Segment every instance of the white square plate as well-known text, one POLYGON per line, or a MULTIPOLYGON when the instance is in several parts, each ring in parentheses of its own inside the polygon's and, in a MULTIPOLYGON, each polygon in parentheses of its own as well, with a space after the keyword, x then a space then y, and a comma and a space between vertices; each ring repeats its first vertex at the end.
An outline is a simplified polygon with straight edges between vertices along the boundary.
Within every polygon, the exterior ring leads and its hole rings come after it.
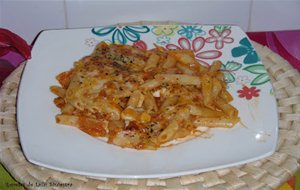
POLYGON ((272 154, 275 150, 278 132, 278 121, 276 101, 265 69, 245 33, 238 26, 206 25, 148 25, 146 26, 115 26, 79 29, 45 31, 40 34, 32 50, 32 59, 27 63, 22 77, 17 100, 17 119, 22 147, 26 157, 31 162, 46 167, 62 171, 92 176, 123 178, 163 178, 191 174, 238 165, 263 158, 272 154), (238 108, 242 124, 237 124, 233 129, 213 129, 211 139, 198 138, 172 147, 162 148, 156 151, 140 151, 120 148, 114 145, 108 144, 86 134, 74 127, 63 126, 55 123, 55 115, 59 113, 53 102, 54 96, 49 90, 49 86, 57 84, 55 76, 63 71, 69 70, 75 61, 92 52, 96 44, 101 41, 129 44, 133 44, 141 48, 152 49, 154 43, 170 49, 176 48, 193 50, 198 60, 203 64, 211 64, 213 60, 218 59, 224 63, 222 68, 225 74, 229 92, 233 95, 234 100, 232 104, 238 108))

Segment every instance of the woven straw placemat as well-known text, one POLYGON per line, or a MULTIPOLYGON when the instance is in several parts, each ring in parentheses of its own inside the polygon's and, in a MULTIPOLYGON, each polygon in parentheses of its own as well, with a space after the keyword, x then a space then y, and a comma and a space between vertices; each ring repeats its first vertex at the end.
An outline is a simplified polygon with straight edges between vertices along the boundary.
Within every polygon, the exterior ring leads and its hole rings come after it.
POLYGON ((296 172, 299 167, 300 149, 300 74, 294 69, 290 65, 287 61, 267 48, 253 42, 254 46, 260 55, 265 66, 270 76, 278 104, 279 120, 279 138, 276 152, 271 156, 261 160, 235 167, 192 175, 178 177, 167 179, 120 179, 98 178, 72 174, 57 171, 37 166, 28 162, 24 156, 20 145, 15 114, 16 112, 16 96, 19 83, 24 64, 18 67, 4 82, 0 92, 0 161, 15 179, 29 189, 81 189, 130 190, 158 190, 162 189, 173 190, 217 190, 228 189, 232 190, 237 189, 275 189, 285 182, 296 172))

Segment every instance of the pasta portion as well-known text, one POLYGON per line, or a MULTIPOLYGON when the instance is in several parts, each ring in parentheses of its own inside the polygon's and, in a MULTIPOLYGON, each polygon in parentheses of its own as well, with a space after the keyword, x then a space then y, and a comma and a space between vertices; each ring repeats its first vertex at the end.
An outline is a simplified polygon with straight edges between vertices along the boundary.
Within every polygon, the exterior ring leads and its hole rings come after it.
POLYGON ((133 46, 110 44, 100 42, 91 55, 85 57, 74 63, 74 67, 68 71, 58 74, 56 78, 60 85, 50 87, 51 92, 57 96, 54 100, 55 105, 61 110, 61 114, 56 116, 56 123, 73 126, 92 136, 106 138, 108 143, 123 147, 138 149, 156 149, 181 139, 190 139, 205 134, 209 128, 219 127, 226 128, 231 128, 239 121, 238 110, 229 103, 234 99, 227 90, 223 74, 220 70, 222 62, 216 61, 209 67, 200 65, 196 60, 192 51, 186 50, 167 50, 158 46, 154 49, 148 51, 139 49, 133 46))

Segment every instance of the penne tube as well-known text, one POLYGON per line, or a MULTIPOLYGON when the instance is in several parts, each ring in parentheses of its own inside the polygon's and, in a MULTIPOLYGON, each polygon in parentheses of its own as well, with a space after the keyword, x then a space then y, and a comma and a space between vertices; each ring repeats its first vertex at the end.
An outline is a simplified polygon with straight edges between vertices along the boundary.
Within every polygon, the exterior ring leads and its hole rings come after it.
POLYGON ((63 88, 67 88, 69 86, 71 79, 72 73, 73 75, 73 70, 71 70, 69 71, 63 72, 56 76, 56 78, 60 84, 61 84, 63 88))
POLYGON ((79 117, 78 123, 79 125, 79 129, 92 136, 97 137, 103 137, 107 134, 108 128, 108 124, 109 122, 105 120, 98 119, 94 119, 86 117, 79 117))
POLYGON ((80 117, 72 115, 67 115, 61 114, 56 116, 56 122, 60 124, 73 126, 76 127, 81 128, 79 129, 90 135, 98 137, 103 136, 106 134, 106 131, 108 127, 108 121, 95 119, 84 117, 80 117))
POLYGON ((145 109, 149 112, 154 111, 155 113, 158 109, 156 102, 152 94, 150 93, 146 93, 145 97, 144 102, 145 109))
POLYGON ((219 80, 215 78, 213 78, 212 81, 212 98, 215 100, 219 95, 222 89, 222 86, 219 80))
POLYGON ((157 141, 161 144, 169 141, 172 140, 179 127, 179 126, 176 120, 173 120, 159 135, 157 139, 157 141))
POLYGON ((51 86, 50 89, 51 92, 56 95, 63 98, 65 97, 66 90, 58 86, 51 86))
POLYGON ((179 122, 181 121, 185 121, 188 120, 190 114, 189 112, 189 108, 187 107, 183 107, 181 108, 177 111, 174 119, 179 122))
POLYGON ((62 114, 69 114, 70 115, 74 112, 75 108, 74 106, 73 106, 69 103, 68 103, 64 105, 61 109, 62 114))
POLYGON ((167 58, 162 67, 165 68, 170 68, 175 66, 176 62, 176 61, 175 57, 169 54, 167 57, 167 58))
POLYGON ((159 80, 157 81, 165 82, 173 84, 187 85, 191 85, 200 86, 201 84, 201 82, 200 77, 196 76, 189 75, 183 74, 157 74, 156 76, 155 74, 155 79, 159 80))
POLYGON ((149 122, 151 119, 151 115, 147 114, 149 113, 143 112, 139 112, 134 109, 130 107, 127 107, 121 114, 121 118, 125 120, 132 121, 137 121, 143 123, 149 122))
POLYGON ((216 71, 217 73, 220 69, 222 65, 222 62, 218 60, 216 61, 214 61, 210 67, 209 71, 212 73, 215 73, 216 75, 216 71))
POLYGON ((227 116, 232 117, 237 117, 238 113, 237 109, 231 105, 227 103, 222 99, 219 98, 215 100, 215 102, 216 106, 224 112, 227 116))
POLYGON ((64 99, 60 97, 56 97, 54 100, 54 104, 59 108, 63 108, 65 105, 66 104, 64 99))
POLYGON ((176 64, 177 68, 178 68, 185 74, 191 75, 195 72, 193 70, 189 68, 190 67, 179 62, 176 64))
POLYGON ((160 110, 161 111, 166 108, 166 107, 175 105, 178 101, 179 97, 180 96, 174 96, 166 98, 160 107, 159 111, 160 110))
POLYGON ((148 90, 150 90, 157 87, 161 85, 161 82, 160 81, 155 79, 150 79, 152 80, 148 80, 140 86, 140 88, 148 90))
POLYGON ((232 101, 233 99, 233 98, 229 92, 228 92, 224 87, 219 95, 224 101, 228 103, 232 101))
POLYGON ((223 86, 222 84, 223 88, 226 88, 226 84, 224 79, 224 75, 223 72, 217 72, 215 76, 221 83, 222 81, 223 86))
POLYGON ((128 107, 122 111, 121 116, 122 119, 132 121, 138 121, 139 119, 140 114, 137 111, 130 107, 128 107))
POLYGON ((135 90, 131 95, 127 104, 127 106, 135 108, 137 107, 141 107, 142 104, 144 100, 144 95, 142 95, 142 94, 139 90, 135 90))
POLYGON ((181 138, 183 138, 191 134, 191 131, 187 129, 183 128, 179 128, 175 134, 174 139, 181 138))
POLYGON ((191 65, 191 64, 195 63, 195 60, 193 52, 189 53, 191 52, 187 53, 177 53, 174 55, 178 61, 182 63, 187 65, 191 65))
POLYGON ((152 54, 148 59, 144 68, 145 73, 146 72, 151 70, 151 69, 156 67, 159 61, 160 57, 156 54, 152 54))
POLYGON ((79 127, 79 117, 74 115, 70 115, 60 114, 58 115, 56 115, 56 123, 62 124, 64 125, 68 125, 72 126, 79 127))
POLYGON ((208 108, 204 107, 200 107, 195 105, 189 105, 189 110, 191 115, 193 115, 203 117, 217 117, 224 116, 224 113, 223 113, 219 111, 212 110, 208 108))
POLYGON ((212 81, 211 77, 207 74, 204 74, 201 79, 202 79, 201 87, 202 87, 203 102, 205 106, 212 108, 213 106, 212 107, 213 102, 212 93, 212 81))
POLYGON ((221 118, 217 117, 219 118, 198 118, 194 120, 194 124, 198 127, 202 127, 219 128, 231 128, 240 121, 238 117, 234 118, 221 118))

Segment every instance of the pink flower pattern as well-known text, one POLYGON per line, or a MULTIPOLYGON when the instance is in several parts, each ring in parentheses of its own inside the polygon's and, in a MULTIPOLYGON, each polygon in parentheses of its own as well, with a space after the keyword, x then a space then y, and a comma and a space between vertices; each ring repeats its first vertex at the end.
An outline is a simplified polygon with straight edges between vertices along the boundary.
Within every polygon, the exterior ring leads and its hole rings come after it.
POLYGON ((223 48, 225 43, 233 43, 234 39, 230 37, 227 37, 231 34, 231 30, 227 29, 226 29, 220 33, 215 30, 216 29, 211 29, 210 31, 209 29, 209 34, 211 37, 206 38, 206 42, 209 43, 215 43, 215 48, 217 49, 221 49, 223 48))
POLYGON ((147 48, 147 44, 142 40, 140 40, 138 41, 133 43, 133 46, 135 46, 143 50, 147 50, 148 46, 147 48))
POLYGON ((213 50, 201 51, 203 48, 205 44, 205 39, 202 37, 198 37, 191 41, 190 43, 189 39, 185 38, 186 37, 182 37, 178 39, 178 45, 172 44, 168 44, 167 43, 166 48, 170 50, 175 49, 180 49, 191 50, 193 51, 198 62, 203 65, 208 65, 210 64, 205 61, 209 60, 213 60, 219 58, 222 54, 223 53, 217 50, 213 50))

